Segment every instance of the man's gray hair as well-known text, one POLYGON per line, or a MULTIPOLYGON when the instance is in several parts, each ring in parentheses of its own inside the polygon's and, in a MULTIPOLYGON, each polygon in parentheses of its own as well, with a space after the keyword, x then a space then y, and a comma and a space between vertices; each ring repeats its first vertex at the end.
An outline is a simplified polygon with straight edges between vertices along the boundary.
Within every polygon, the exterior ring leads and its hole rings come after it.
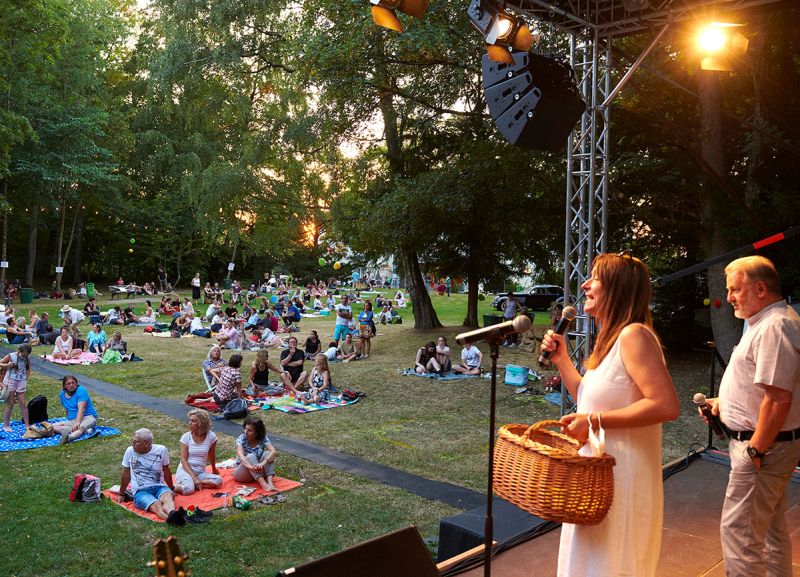
POLYGON ((133 438, 137 440, 148 441, 153 441, 153 434, 148 428, 142 428, 134 432, 133 438))

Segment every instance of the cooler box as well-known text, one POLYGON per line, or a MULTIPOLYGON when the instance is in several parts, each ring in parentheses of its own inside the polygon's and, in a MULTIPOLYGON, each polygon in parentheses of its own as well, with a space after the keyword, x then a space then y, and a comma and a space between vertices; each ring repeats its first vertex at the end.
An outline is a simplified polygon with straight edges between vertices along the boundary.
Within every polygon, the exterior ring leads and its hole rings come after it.
POLYGON ((330 311, 326 309, 323 309, 319 311, 320 316, 329 316, 330 312, 330 311))
POLYGON ((517 387, 526 386, 528 382, 528 369, 529 368, 510 364, 506 366, 505 373, 505 384, 515 386, 517 387))

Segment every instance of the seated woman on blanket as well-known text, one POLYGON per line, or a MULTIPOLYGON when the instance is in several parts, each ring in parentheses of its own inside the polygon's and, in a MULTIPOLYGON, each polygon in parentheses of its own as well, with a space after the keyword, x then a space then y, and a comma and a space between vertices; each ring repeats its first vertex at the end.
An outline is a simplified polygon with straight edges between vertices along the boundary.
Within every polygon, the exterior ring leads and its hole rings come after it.
POLYGON ((217 341, 220 347, 233 349, 238 348, 237 341, 238 332, 236 328, 236 322, 232 319, 228 319, 225 324, 225 325, 219 332, 217 336, 217 341))
POLYGON ((309 381, 309 389, 299 395, 299 399, 304 405, 309 404, 315 404, 328 401, 332 393, 337 392, 333 386, 327 357, 323 354, 318 354, 315 358, 315 365, 312 369, 309 381))
POLYGON ((145 282, 143 286, 142 287, 142 292, 147 295, 152 296, 155 294, 155 290, 153 285, 149 282, 145 282))
POLYGON ((213 398, 222 409, 228 404, 227 403, 234 399, 243 397, 242 386, 242 381, 240 369, 242 361, 242 356, 238 354, 234 354, 229 358, 228 365, 210 369, 209 372, 217 379, 218 383, 213 390, 213 398))
POLYGON ((448 346, 446 337, 440 336, 437 341, 436 352, 436 359, 441 368, 442 373, 450 371, 452 367, 451 356, 451 352, 449 346, 448 346))
POLYGON ((203 288, 203 296, 204 304, 208 304, 214 301, 215 294, 211 286, 210 282, 206 282, 203 288))
POLYGON ((117 331, 113 334, 112 338, 108 341, 107 349, 109 349, 118 352, 122 355, 123 359, 125 359, 127 355, 127 343, 122 337, 121 333, 117 331))
POLYGON ((249 377, 249 385, 256 393, 270 386, 269 381, 269 371, 272 370, 280 380, 281 369, 277 367, 269 361, 269 354, 267 350, 261 349, 256 353, 256 357, 251 365, 249 377))
POLYGON ((88 348, 89 352, 103 355, 107 346, 107 336, 100 323, 96 323, 87 336, 88 348))
POLYGON ((83 351, 79 348, 74 348, 73 343, 73 337, 70 335, 67 327, 62 327, 60 335, 56 340, 52 355, 53 358, 63 360, 70 359, 74 359, 80 356, 83 351))
POLYGON ((337 358, 345 362, 357 359, 361 355, 355 344, 351 333, 347 333, 344 341, 340 344, 337 358))
POLYGON ((155 316, 150 299, 145 301, 146 307, 144 312, 139 318, 139 322, 146 323, 155 323, 155 316))
POLYGON ((255 481, 266 491, 272 492, 276 490, 273 481, 275 473, 275 461, 277 457, 277 452, 267 436, 265 426, 262 420, 250 414, 244 421, 244 432, 236 439, 236 467, 233 473, 234 480, 239 483, 246 483, 255 481))
POLYGON ((180 306, 180 310, 182 314, 194 314, 194 310, 193 305, 191 301, 188 297, 184 297, 183 302, 180 306))
POLYGON ((418 349, 415 361, 415 370, 418 374, 431 373, 437 373, 441 371, 442 367, 438 362, 436 356, 436 345, 431 341, 418 349))
POLYGON ((32 333, 28 330, 24 328, 24 317, 19 317, 23 322, 23 326, 18 325, 17 319, 11 318, 7 319, 7 326, 6 333, 9 344, 16 345, 22 344, 28 342, 32 336, 32 333))
POLYGON ((67 421, 54 423, 53 427, 60 436, 59 444, 63 445, 78 439, 86 432, 92 430, 96 427, 98 415, 88 392, 85 388, 79 386, 77 377, 73 375, 65 375, 62 380, 62 389, 60 393, 60 401, 67 414, 67 421))
POLYGON ((305 342, 304 346, 304 350, 305 354, 307 360, 312 360, 321 350, 321 344, 316 330, 311 330, 309 336, 305 342))
POLYGON ((180 440, 180 462, 174 478, 174 492, 181 495, 190 495, 198 490, 220 487, 223 482, 216 465, 216 452, 217 436, 211 429, 211 421, 207 412, 200 409, 193 409, 188 412, 188 421, 189 431, 183 434, 180 440), (206 471, 206 464, 211 464, 211 472, 206 471))
POLYGON ((211 372, 211 369, 227 366, 227 361, 221 357, 222 349, 217 345, 213 345, 208 352, 206 360, 203 363, 203 369, 206 381, 211 384, 215 385, 217 381, 211 372))

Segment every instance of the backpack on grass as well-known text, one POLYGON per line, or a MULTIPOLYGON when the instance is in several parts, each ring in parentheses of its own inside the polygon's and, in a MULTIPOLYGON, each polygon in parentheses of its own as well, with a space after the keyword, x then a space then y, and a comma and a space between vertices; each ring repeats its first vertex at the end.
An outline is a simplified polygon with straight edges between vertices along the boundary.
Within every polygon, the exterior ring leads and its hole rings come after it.
POLYGON ((38 395, 29 401, 27 405, 29 416, 29 422, 33 424, 48 420, 47 404, 47 398, 42 395, 38 395))
POLYGON ((245 418, 248 414, 247 400, 240 398, 235 398, 228 402, 223 410, 223 417, 227 419, 236 419, 245 418))
POLYGON ((73 486, 69 497, 70 501, 79 502, 92 502, 101 500, 101 484, 99 478, 88 474, 76 474, 74 478, 73 486))

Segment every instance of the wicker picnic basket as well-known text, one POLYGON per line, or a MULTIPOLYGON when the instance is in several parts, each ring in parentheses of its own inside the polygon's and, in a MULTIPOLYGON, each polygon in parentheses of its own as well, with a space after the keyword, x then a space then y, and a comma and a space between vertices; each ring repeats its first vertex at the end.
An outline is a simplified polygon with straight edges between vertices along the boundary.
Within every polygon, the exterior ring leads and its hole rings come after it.
POLYGON ((501 427, 494 451, 493 488, 497 495, 525 510, 547 520, 583 525, 595 525, 602 521, 610 508, 613 498, 613 475, 614 457, 606 454, 601 457, 585 457, 577 454, 581 444, 576 440, 558 432, 548 431, 546 427, 560 427, 559 421, 547 420, 530 425, 511 424, 501 427))

